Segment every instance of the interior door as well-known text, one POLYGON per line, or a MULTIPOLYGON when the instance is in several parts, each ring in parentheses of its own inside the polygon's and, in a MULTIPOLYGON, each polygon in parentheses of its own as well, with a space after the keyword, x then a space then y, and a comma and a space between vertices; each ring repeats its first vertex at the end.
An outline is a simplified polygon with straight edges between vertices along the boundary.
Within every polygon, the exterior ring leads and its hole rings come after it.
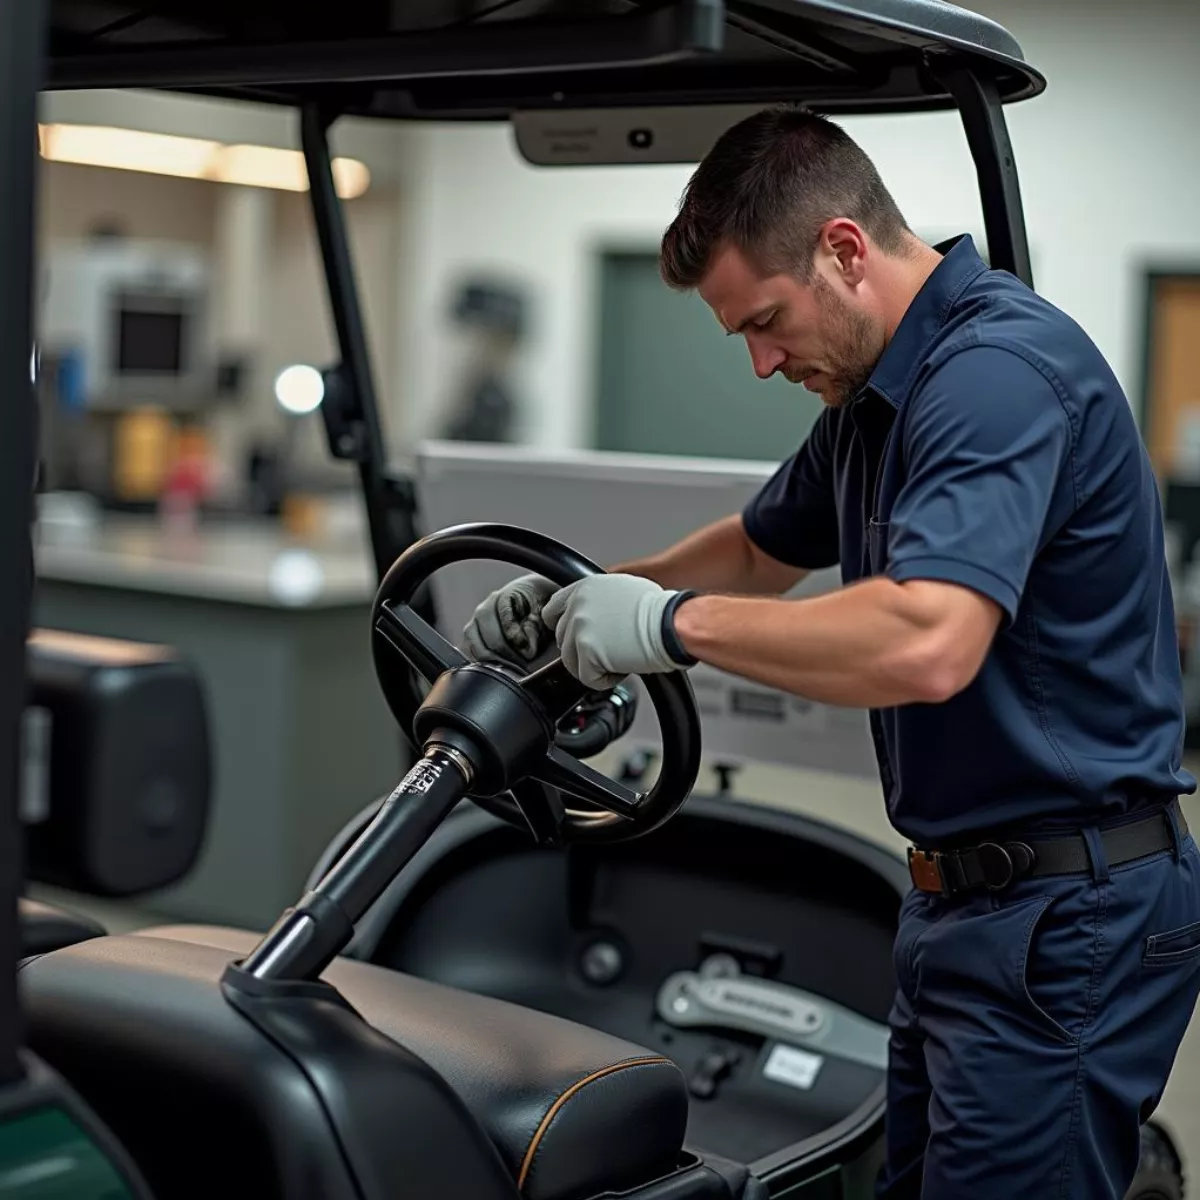
POLYGON ((742 338, 725 336, 711 311, 697 295, 674 293, 661 281, 654 253, 606 253, 602 256, 598 378, 593 448, 607 450, 781 462, 801 443, 822 407, 820 398, 777 376, 763 382, 755 376, 742 338))
POLYGON ((1144 434, 1154 467, 1160 478, 1182 477, 1195 478, 1200 472, 1200 274, 1151 275, 1149 279, 1146 376, 1143 418, 1144 434))

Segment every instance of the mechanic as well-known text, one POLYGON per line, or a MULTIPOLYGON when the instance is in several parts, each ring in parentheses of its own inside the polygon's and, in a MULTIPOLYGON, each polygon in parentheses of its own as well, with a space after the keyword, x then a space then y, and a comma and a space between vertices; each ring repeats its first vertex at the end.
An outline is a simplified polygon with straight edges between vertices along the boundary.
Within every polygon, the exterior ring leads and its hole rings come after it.
POLYGON ((1073 321, 1009 274, 987 268, 968 236, 931 248, 912 233, 867 155, 834 123, 796 109, 771 109, 731 127, 697 168, 661 247, 661 274, 675 290, 697 290, 727 333, 743 336, 760 379, 779 372, 826 402, 804 443, 744 509, 652 557, 564 587, 528 575, 488 597, 465 630, 469 650, 530 663, 557 644, 567 668, 591 688, 608 688, 627 675, 682 670, 698 661, 822 703, 867 708, 890 818, 913 848, 893 960, 899 985, 892 1013, 885 1160, 877 1195, 944 1200, 1121 1199, 1137 1171, 1140 1126, 1158 1104, 1200 988, 1200 858, 1176 799, 1196 786, 1181 764, 1184 723, 1179 656, 1156 481, 1125 396, 1098 349, 1073 321), (840 564, 843 588, 802 599, 784 596, 808 571, 840 564))

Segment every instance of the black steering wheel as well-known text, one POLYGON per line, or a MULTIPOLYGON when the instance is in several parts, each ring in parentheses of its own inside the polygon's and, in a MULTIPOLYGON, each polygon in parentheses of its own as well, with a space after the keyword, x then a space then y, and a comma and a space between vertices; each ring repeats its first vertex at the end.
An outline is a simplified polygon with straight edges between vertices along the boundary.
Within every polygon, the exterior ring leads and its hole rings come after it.
POLYGON ((387 572, 375 598, 372 614, 372 652, 381 689, 406 738, 420 754, 432 730, 451 708, 458 722, 468 721, 478 740, 488 740, 492 768, 467 791, 471 799, 492 814, 530 831, 547 844, 616 842, 646 834, 672 817, 688 797, 699 773, 701 746, 699 713, 685 672, 641 676, 658 718, 663 744, 660 772, 650 791, 644 794, 606 777, 554 744, 555 723, 591 693, 558 660, 519 680, 491 665, 473 662, 416 613, 411 604, 414 595, 436 570, 462 561, 484 559, 505 562, 565 585, 604 570, 563 544, 531 530, 498 524, 470 524, 450 528, 423 538, 403 553, 387 572), (533 753, 507 752, 496 709, 511 703, 526 723, 530 709, 542 721, 546 737, 533 753), (422 696, 412 671, 433 686, 428 697, 422 696), (455 699, 480 705, 477 715, 465 714, 455 699), (500 680, 517 694, 499 688, 500 680))

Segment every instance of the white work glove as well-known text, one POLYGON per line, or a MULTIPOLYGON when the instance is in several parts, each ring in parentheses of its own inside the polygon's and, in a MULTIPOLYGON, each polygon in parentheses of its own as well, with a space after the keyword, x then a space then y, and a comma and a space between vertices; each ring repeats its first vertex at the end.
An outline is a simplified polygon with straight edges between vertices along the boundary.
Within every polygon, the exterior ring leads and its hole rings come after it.
POLYGON ((537 574, 523 576, 492 592, 477 608, 464 630, 464 638, 468 651, 478 661, 494 656, 520 667, 535 662, 552 643, 552 637, 542 619, 543 604, 558 590, 558 585, 537 574))
POLYGON ((554 632, 564 665, 581 683, 594 690, 610 690, 629 674, 651 674, 675 671, 694 664, 674 635, 672 620, 675 608, 693 593, 669 591, 644 578, 620 574, 601 574, 582 579, 556 592, 543 606, 542 619, 554 632))

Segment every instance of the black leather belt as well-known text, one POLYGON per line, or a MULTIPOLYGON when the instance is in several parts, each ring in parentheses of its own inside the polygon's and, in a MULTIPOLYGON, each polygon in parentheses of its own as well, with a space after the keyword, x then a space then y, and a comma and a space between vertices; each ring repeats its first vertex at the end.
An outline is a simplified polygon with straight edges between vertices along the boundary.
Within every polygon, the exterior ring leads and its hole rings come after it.
MULTIPOLYGON (((1021 879, 1082 873, 1091 871, 1091 860, 1084 834, 1076 832, 1033 839, 1003 839, 954 850, 929 850, 911 847, 908 852, 909 869, 914 886, 924 892, 949 896, 975 891, 999 891, 1021 879)), ((1172 845, 1171 813, 1179 823, 1180 837, 1187 835, 1187 826, 1177 799, 1145 817, 1099 830, 1107 864, 1112 867, 1169 849, 1172 845)))

